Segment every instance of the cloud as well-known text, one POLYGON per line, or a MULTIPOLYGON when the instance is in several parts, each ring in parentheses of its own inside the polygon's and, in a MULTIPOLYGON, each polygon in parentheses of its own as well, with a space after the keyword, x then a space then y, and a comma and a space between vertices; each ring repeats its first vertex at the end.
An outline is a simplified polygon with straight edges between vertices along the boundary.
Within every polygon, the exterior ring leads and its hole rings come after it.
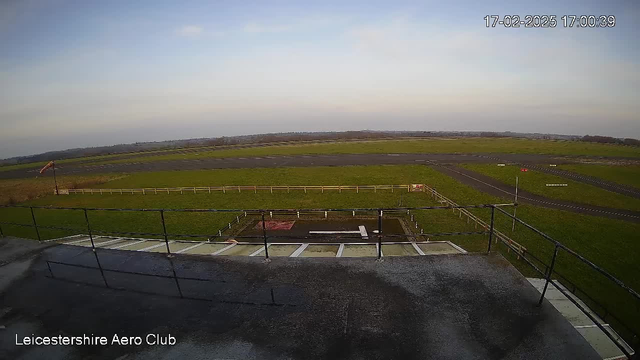
POLYGON ((288 25, 265 25, 257 23, 249 23, 244 26, 244 31, 247 33, 276 33, 288 31, 292 28, 288 25))
POLYGON ((181 36, 190 37, 196 37, 202 34, 204 29, 200 26, 194 25, 186 25, 176 30, 176 33, 181 36))

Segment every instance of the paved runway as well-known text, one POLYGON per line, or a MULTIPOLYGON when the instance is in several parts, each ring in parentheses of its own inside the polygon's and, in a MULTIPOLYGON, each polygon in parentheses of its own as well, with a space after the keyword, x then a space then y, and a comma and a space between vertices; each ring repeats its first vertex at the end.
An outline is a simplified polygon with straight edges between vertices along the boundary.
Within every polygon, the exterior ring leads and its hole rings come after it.
MULTIPOLYGON (((381 165, 395 165, 418 164, 429 162, 446 163, 489 163, 498 161, 511 162, 524 162, 538 164, 543 164, 552 162, 558 164, 571 162, 570 158, 557 156, 518 154, 401 154, 347 154, 323 155, 271 156, 224 158, 213 158, 163 161, 138 162, 96 165, 78 163, 56 165, 58 174, 73 174, 119 172, 138 172, 149 171, 248 168, 302 167, 315 166, 381 165)), ((34 177, 38 174, 39 166, 29 169, 22 169, 0 172, 0 179, 34 177)))
MULTIPOLYGON (((577 157, 529 154, 346 154, 324 155, 271 156, 226 158, 215 158, 184 160, 139 162, 98 165, 68 164, 57 166, 58 175, 68 175, 94 173, 134 172, 180 170, 298 167, 325 166, 384 165, 444 165, 466 163, 509 163, 522 164, 540 171, 543 171, 625 195, 640 198, 640 190, 599 179, 562 170, 550 169, 547 164, 563 164, 579 162, 577 157)), ((640 222, 640 212, 594 206, 551 199, 521 191, 520 201, 540 206, 559 209, 586 214, 613 218, 636 222, 640 222)), ((510 187, 494 179, 457 167, 454 172, 449 168, 436 166, 437 169, 478 190, 502 197, 512 197, 510 187), (467 172, 467 177, 459 174, 467 172), (482 182, 492 184, 488 186, 482 182)), ((0 172, 0 179, 36 177, 39 169, 34 168, 0 172)))
MULTIPOLYGON (((609 208, 562 200, 549 198, 520 189, 518 191, 518 203, 530 204, 543 207, 563 210, 577 213, 611 218, 640 223, 640 212, 628 210, 609 208)), ((464 168, 453 166, 433 166, 434 169, 454 178, 462 183, 470 186, 477 190, 512 201, 515 195, 513 187, 493 178, 464 168)))

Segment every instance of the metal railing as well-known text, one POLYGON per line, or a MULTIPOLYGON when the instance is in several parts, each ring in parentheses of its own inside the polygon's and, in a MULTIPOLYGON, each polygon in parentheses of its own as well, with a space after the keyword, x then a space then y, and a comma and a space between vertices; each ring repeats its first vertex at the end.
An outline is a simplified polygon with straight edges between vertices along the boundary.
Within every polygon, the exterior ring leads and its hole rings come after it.
MULTIPOLYGON (((38 224, 34 209, 61 210, 79 211, 83 213, 87 232, 94 252, 97 250, 93 239, 96 234, 92 229, 88 213, 94 211, 157 213, 162 226, 162 233, 144 232, 125 232, 111 231, 106 233, 122 235, 156 236, 164 240, 168 257, 172 256, 168 237, 213 237, 228 238, 232 236, 205 234, 174 234, 167 231, 164 214, 168 212, 193 213, 221 213, 251 215, 257 215, 261 217, 262 231, 261 235, 233 235, 234 238, 262 239, 265 259, 269 259, 269 238, 293 238, 297 239, 310 238, 322 238, 323 236, 303 236, 269 235, 266 228, 266 216, 281 215, 298 216, 302 214, 350 213, 375 214, 377 221, 377 233, 372 236, 376 241, 378 253, 376 258, 381 259, 383 239, 395 239, 399 237, 415 238, 422 234, 391 234, 383 233, 383 217, 425 210, 449 210, 456 211, 481 225, 484 231, 472 232, 453 232, 430 234, 434 236, 488 234, 487 245, 487 253, 491 252, 494 238, 511 250, 545 279, 545 284, 538 303, 542 304, 549 284, 553 285, 593 321, 616 345, 625 355, 631 358, 632 352, 618 339, 582 304, 572 297, 556 278, 567 279, 556 271, 558 251, 563 251, 603 276, 613 284, 632 296, 640 308, 640 294, 608 272, 543 232, 510 214, 501 208, 516 205, 515 204, 452 205, 455 203, 433 190, 434 197, 449 205, 446 206, 408 207, 384 208, 347 208, 277 209, 138 209, 112 208, 86 208, 6 205, 0 207, 29 209, 32 224, 0 222, 0 236, 4 236, 2 225, 34 227, 38 240, 42 240, 39 229, 71 230, 76 232, 80 229, 56 226, 44 226, 38 224), (536 233, 554 246, 553 255, 548 265, 517 243, 495 229, 495 218, 496 210, 536 233), (488 224, 470 212, 469 209, 491 209, 491 220, 488 224)), ((638 346, 638 336, 632 328, 611 314, 633 337, 627 339, 632 340, 634 348, 638 346)), ((573 287, 575 292, 576 286, 566 280, 573 287)), ((331 238, 336 236, 324 236, 331 238)))
MULTIPOLYGON (((530 254, 523 254, 522 259, 536 271, 544 277, 545 283, 539 300, 538 305, 542 305, 549 283, 557 289, 593 322, 629 359, 637 358, 637 349, 640 344, 640 340, 634 330, 618 318, 612 315, 617 321, 619 326, 623 326, 625 331, 632 334, 630 340, 635 351, 630 351, 626 343, 622 342, 605 327, 584 305, 569 294, 567 289, 560 282, 553 279, 553 277, 560 278, 569 282, 574 288, 575 293, 576 286, 555 270, 559 251, 563 251, 595 271, 632 296, 635 302, 637 307, 640 307, 640 294, 627 285, 616 277, 568 247, 536 228, 498 207, 494 207, 501 213, 514 220, 540 236, 549 242, 554 246, 553 254, 549 265, 530 254), (545 266, 544 271, 534 264, 529 257, 533 257, 537 262, 545 266)), ((606 310, 604 306, 600 305, 583 291, 581 292, 592 301, 606 310)))

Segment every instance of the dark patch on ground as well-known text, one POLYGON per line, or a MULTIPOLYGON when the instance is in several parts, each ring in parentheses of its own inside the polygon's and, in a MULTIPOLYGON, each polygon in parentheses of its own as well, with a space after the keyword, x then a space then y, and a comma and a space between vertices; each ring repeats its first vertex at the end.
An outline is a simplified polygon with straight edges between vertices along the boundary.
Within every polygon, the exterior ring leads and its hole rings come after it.
POLYGON ((175 279, 106 272, 105 278, 110 286, 121 290, 107 289, 98 270, 52 265, 55 279, 49 278, 45 259, 94 266, 96 260, 90 249, 62 245, 46 250, 27 276, 2 294, 2 307, 12 309, 0 319, 7 328, 0 333, 0 358, 42 358, 37 348, 19 348, 13 345, 15 334, 55 335, 59 334, 140 335, 156 332, 176 336, 178 343, 175 347, 96 347, 49 349, 46 358, 79 359, 83 358, 112 359, 126 354, 145 359, 171 358, 324 359, 419 359, 430 358, 447 359, 478 358, 545 359, 568 358, 596 359, 597 355, 569 323, 548 303, 536 308, 537 293, 512 266, 495 266, 508 261, 496 255, 467 255, 388 258, 383 263, 370 259, 322 259, 278 258, 269 263, 251 257, 222 257, 178 255, 170 261, 160 254, 98 249, 102 266, 111 270, 134 271, 172 276, 173 270, 181 278, 197 278, 208 281, 178 280, 179 288, 185 298, 180 298, 175 279))
MULTIPOLYGON (((268 230, 269 242, 291 242, 295 243, 306 242, 329 242, 333 243, 346 242, 377 242, 377 234, 373 231, 378 229, 378 223, 377 219, 365 218, 354 218, 343 219, 329 218, 331 219, 303 220, 294 220, 295 222, 290 230, 268 230), (359 225, 365 226, 369 239, 363 240, 361 234, 332 234, 328 235, 318 234, 309 234, 309 231, 359 231, 359 225)), ((383 241, 407 241, 407 237, 399 219, 391 218, 382 219, 383 241)), ((261 242, 263 234, 261 227, 257 226, 261 224, 261 220, 252 220, 248 226, 238 233, 237 241, 248 241, 261 242), (253 237, 255 238, 242 238, 243 236, 253 237)))

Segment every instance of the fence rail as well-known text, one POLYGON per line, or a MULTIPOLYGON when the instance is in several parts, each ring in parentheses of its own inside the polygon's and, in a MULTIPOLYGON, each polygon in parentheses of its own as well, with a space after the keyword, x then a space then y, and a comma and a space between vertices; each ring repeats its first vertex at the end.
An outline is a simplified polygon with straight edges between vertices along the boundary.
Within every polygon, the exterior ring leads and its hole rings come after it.
POLYGON ((236 192, 248 191, 256 193, 259 191, 269 191, 272 193, 275 191, 305 191, 319 191, 323 193, 326 191, 354 191, 358 194, 360 190, 366 191, 391 190, 392 192, 396 190, 410 192, 422 192, 424 188, 424 184, 394 184, 390 185, 296 185, 286 186, 280 185, 235 185, 219 186, 185 187, 136 188, 118 188, 96 189, 89 188, 83 189, 63 189, 59 190, 60 195, 77 194, 141 194, 145 195, 150 194, 189 193, 236 192))
MULTIPOLYGON (((461 219, 463 215, 467 218, 467 222, 471 221, 475 222, 476 226, 480 226, 488 231, 493 225, 487 223, 469 211, 467 208, 461 207, 455 202, 439 193, 434 189, 424 184, 424 192, 431 193, 435 200, 441 203, 449 205, 454 213, 457 209, 461 219)), ((493 231, 493 237, 494 235, 497 243, 498 239, 508 246, 507 249, 511 249, 516 252, 518 259, 525 254, 527 249, 523 246, 503 233, 494 228, 493 231)))

